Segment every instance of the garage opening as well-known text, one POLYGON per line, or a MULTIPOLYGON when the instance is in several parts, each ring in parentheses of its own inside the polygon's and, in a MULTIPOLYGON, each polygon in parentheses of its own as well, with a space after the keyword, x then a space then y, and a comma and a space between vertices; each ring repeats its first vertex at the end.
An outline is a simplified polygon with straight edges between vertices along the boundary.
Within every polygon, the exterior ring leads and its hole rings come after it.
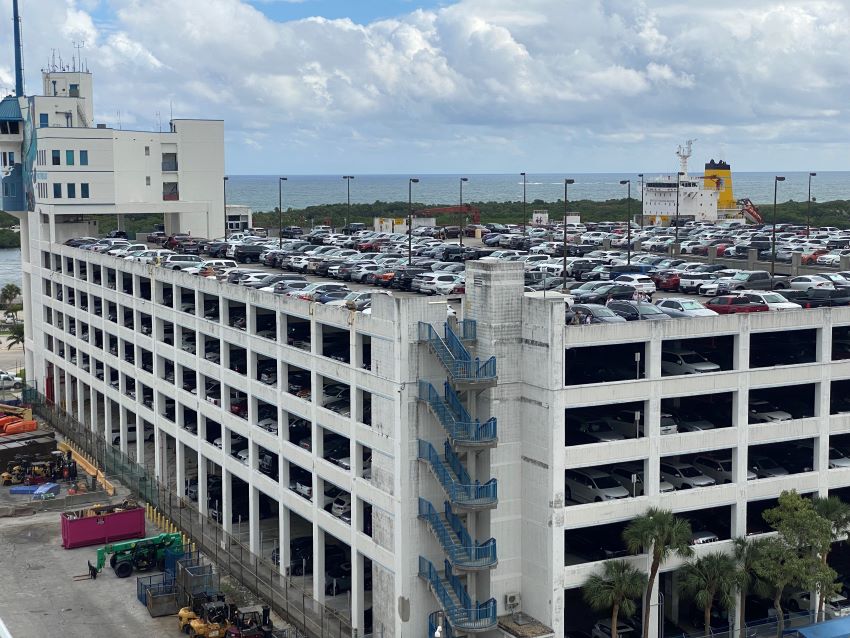
POLYGON ((750 368, 756 368, 809 363, 816 362, 817 331, 813 329, 808 330, 800 330, 751 334, 750 341, 750 368))
POLYGON ((569 386, 586 384, 639 379, 645 377, 645 342, 638 343, 572 348, 568 348, 565 353, 565 385, 569 386))

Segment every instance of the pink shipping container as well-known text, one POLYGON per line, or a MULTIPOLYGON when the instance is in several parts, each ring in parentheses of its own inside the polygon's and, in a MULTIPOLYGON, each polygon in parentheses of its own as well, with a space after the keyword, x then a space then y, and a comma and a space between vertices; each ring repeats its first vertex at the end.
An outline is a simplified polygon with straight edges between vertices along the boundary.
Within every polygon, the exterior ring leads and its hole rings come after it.
POLYGON ((69 549, 94 545, 101 545, 121 540, 136 538, 141 538, 145 536, 145 509, 140 507, 118 511, 104 511, 100 514, 88 515, 92 509, 61 513, 61 520, 62 543, 64 548, 69 549))

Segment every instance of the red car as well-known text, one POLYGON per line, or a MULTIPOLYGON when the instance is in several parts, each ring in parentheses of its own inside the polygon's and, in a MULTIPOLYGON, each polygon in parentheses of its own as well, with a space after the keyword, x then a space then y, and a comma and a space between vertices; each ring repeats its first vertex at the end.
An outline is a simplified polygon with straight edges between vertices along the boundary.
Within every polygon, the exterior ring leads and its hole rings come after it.
POLYGON ((713 298, 703 304, 707 308, 712 310, 720 314, 732 314, 756 312, 766 312, 770 310, 766 304, 750 301, 746 296, 722 295, 713 298))
POLYGON ((680 283, 680 272, 672 269, 658 271, 649 277, 655 282, 657 290, 677 291, 680 283))

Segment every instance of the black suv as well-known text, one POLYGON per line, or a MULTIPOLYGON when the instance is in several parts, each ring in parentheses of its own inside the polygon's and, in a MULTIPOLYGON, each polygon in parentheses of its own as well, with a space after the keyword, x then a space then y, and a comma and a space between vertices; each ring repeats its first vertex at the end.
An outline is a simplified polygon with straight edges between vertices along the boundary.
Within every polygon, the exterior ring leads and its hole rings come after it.
POLYGON ((282 238, 295 238, 299 237, 303 235, 303 231, 301 227, 295 226, 287 226, 280 230, 279 236, 282 238))

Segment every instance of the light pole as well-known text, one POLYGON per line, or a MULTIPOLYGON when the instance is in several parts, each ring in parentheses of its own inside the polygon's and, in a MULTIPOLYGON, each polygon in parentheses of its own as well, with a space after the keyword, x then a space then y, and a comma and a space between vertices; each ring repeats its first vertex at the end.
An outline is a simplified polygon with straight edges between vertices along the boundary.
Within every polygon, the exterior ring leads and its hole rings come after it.
POLYGON ((806 235, 808 238, 810 234, 811 216, 811 210, 812 200, 811 191, 812 177, 814 177, 818 174, 814 172, 810 172, 808 176, 808 194, 807 217, 807 231, 806 235))
POLYGON ((640 179, 641 189, 641 201, 640 222, 640 227, 643 231, 644 223, 644 174, 637 174, 640 179))
POLYGON ((680 194, 680 185, 681 177, 685 174, 681 171, 677 173, 676 198, 675 221, 676 222, 675 237, 675 244, 678 250, 679 238, 679 216, 680 194))
POLYGON ((773 208, 772 231, 772 243, 771 266, 771 275, 775 276, 776 247, 776 223, 777 199, 778 183, 785 180, 785 176, 775 176, 774 187, 774 201, 773 208))
POLYGON ((224 222, 224 237, 226 242, 228 236, 228 223, 226 207, 227 205, 227 188, 228 176, 223 176, 223 196, 224 204, 223 202, 224 222))
POLYGON ((347 196, 347 216, 345 220, 345 225, 348 226, 349 221, 351 214, 350 191, 350 180, 354 179, 354 176, 350 175, 344 175, 342 179, 346 180, 347 196))
POLYGON ((282 247, 282 231, 283 227, 282 220, 283 222, 282 203, 282 185, 284 181, 287 181, 288 177, 279 177, 279 242, 279 249, 283 248, 282 247))
POLYGON ((526 192, 527 176, 525 171, 520 173, 523 179, 523 210, 522 233, 524 237, 526 228, 526 192))
POLYGON ((564 208, 563 231, 563 256, 562 279, 562 291, 566 292, 566 268, 567 264, 566 260, 567 254, 567 238, 566 229, 568 209, 568 185, 575 183, 575 180, 571 178, 565 178, 564 183, 564 208))
POLYGON ((408 227, 408 266, 412 265, 412 193, 412 185, 419 182, 419 178, 409 178, 409 204, 408 227))
POLYGON ((464 222, 463 199, 463 184, 468 181, 468 177, 460 177, 459 182, 460 192, 460 196, 459 200, 460 204, 460 223, 459 242, 460 246, 463 246, 464 228, 464 222))
POLYGON ((630 189, 631 179, 621 180, 620 185, 627 185, 627 265, 630 265, 631 253, 631 200, 630 189))

